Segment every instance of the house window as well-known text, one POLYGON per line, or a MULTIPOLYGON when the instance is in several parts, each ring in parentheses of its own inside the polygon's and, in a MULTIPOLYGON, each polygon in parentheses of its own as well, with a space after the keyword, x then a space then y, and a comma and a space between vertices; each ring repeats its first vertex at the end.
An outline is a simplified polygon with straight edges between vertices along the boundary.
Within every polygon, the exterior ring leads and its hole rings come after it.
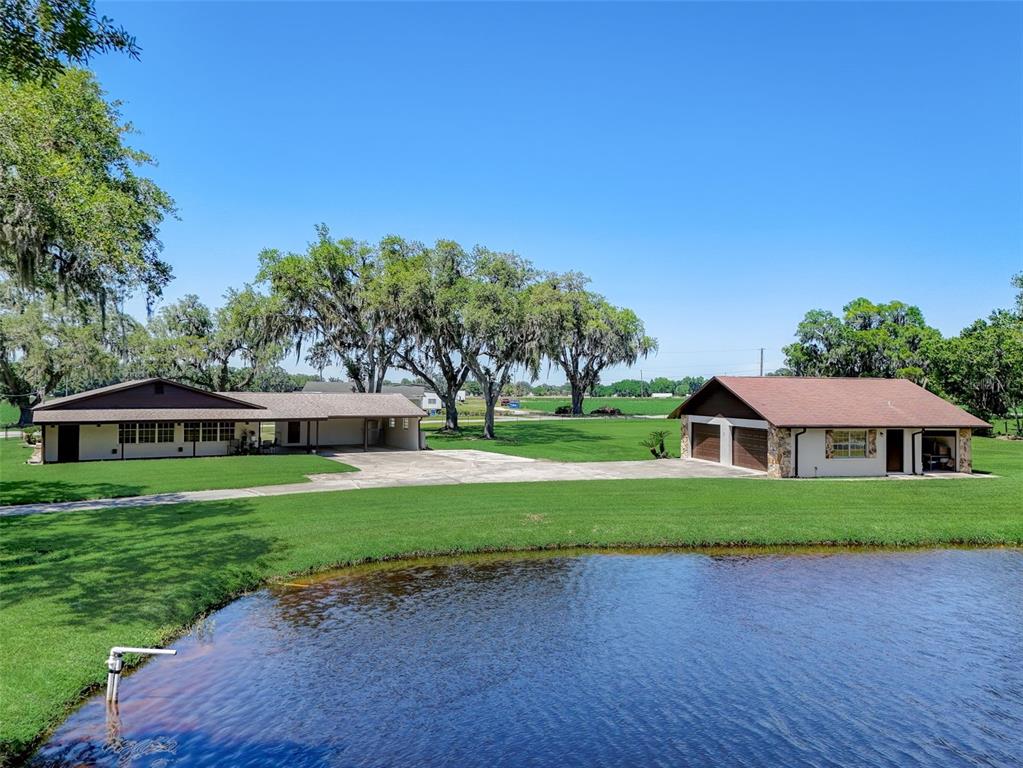
POLYGON ((235 439, 235 427, 234 422, 219 422, 219 439, 222 441, 229 441, 235 439))
POLYGON ((832 434, 833 443, 831 455, 835 458, 867 458, 867 430, 834 430, 832 434))
POLYGON ((174 442, 174 424, 170 422, 164 422, 157 425, 157 442, 162 443, 174 442))
POLYGON ((407 418, 403 418, 402 421, 402 429, 407 430, 409 427, 409 419, 407 418))
POLYGON ((394 428, 395 426, 395 420, 393 417, 388 419, 388 427, 390 428, 394 428))
POLYGON ((137 439, 138 443, 152 443, 156 442, 156 422, 142 422, 137 425, 137 439))
POLYGON ((214 442, 218 440, 218 422, 212 421, 201 422, 201 442, 214 442))
POLYGON ((200 439, 200 422, 184 422, 184 433, 183 437, 185 442, 198 442, 200 439))
POLYGON ((119 442, 123 444, 132 444, 136 443, 136 431, 137 425, 134 423, 122 423, 118 425, 119 427, 119 442))

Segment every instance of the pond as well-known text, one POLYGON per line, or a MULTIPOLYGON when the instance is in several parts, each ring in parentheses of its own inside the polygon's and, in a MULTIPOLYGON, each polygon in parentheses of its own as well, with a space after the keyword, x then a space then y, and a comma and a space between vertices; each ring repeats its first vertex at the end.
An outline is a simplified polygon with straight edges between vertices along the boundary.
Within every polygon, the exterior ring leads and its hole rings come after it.
POLYGON ((123 680, 118 713, 108 713, 100 695, 79 708, 32 760, 34 765, 187 766, 968 766, 1023 766, 1023 552, 1016 550, 937 551, 770 554, 624 553, 482 558, 359 569, 253 593, 217 612, 176 644, 178 657, 157 658, 123 680))

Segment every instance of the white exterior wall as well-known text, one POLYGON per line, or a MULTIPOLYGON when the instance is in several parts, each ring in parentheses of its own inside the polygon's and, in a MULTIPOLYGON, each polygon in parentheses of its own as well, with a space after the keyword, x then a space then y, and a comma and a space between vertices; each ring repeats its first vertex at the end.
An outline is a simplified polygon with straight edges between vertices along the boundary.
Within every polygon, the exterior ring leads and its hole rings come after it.
MULTIPOLYGON (((119 441, 119 428, 117 424, 102 424, 82 423, 79 427, 79 461, 121 460, 121 447, 119 441)), ((184 441, 184 422, 174 423, 174 442, 128 443, 123 446, 123 459, 180 458, 193 457, 193 443, 184 441)), ((194 444, 194 456, 223 456, 230 452, 230 441, 199 441, 194 444)), ((56 462, 58 457, 59 430, 57 425, 46 425, 46 462, 56 462)), ((258 422, 237 422, 234 431, 235 439, 240 439, 249 431, 256 431, 258 422)))
POLYGON ((45 449, 44 462, 56 462, 58 454, 57 450, 58 438, 58 429, 57 425, 44 425, 45 434, 44 438, 45 442, 45 449))
POLYGON ((395 426, 391 428, 389 419, 384 419, 384 444, 391 447, 407 450, 420 450, 420 419, 413 417, 394 417, 395 426))
MULTIPOLYGON (((876 456, 872 458, 825 458, 825 429, 807 429, 805 433, 797 436, 801 429, 793 428, 793 447, 798 438, 798 476, 803 478, 822 477, 856 477, 883 476, 887 475, 887 428, 876 428, 876 456)), ((911 473, 915 443, 915 472, 921 474, 921 436, 917 435, 911 440, 911 436, 918 429, 905 429, 903 441, 903 472, 911 473)))
POLYGON ((688 417, 689 445, 693 445, 692 427, 693 423, 715 424, 719 425, 720 433, 720 464, 732 465, 732 427, 741 427, 767 430, 769 424, 763 420, 759 420, 722 417, 718 416, 714 417, 692 415, 688 417))
POLYGON ((432 392, 425 392, 421 398, 420 407, 424 410, 434 410, 442 408, 442 403, 438 395, 432 392))
MULTIPOLYGON (((363 432, 365 420, 361 418, 345 418, 343 419, 329 419, 319 423, 319 445, 362 445, 364 438, 363 432)), ((315 422, 312 426, 312 442, 316 445, 317 433, 317 426, 315 422)))

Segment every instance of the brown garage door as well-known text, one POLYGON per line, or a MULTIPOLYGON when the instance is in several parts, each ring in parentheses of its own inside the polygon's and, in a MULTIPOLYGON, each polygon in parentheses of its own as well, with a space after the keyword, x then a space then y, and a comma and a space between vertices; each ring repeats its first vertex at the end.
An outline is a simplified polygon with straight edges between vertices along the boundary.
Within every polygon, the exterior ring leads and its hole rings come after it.
POLYGON ((734 431, 733 442, 733 464, 739 466, 762 471, 767 471, 767 459, 768 447, 767 430, 736 427, 734 431))
POLYGON ((720 461, 720 430, 719 425, 698 423, 694 423, 692 435, 693 439, 693 457, 717 462, 720 461))

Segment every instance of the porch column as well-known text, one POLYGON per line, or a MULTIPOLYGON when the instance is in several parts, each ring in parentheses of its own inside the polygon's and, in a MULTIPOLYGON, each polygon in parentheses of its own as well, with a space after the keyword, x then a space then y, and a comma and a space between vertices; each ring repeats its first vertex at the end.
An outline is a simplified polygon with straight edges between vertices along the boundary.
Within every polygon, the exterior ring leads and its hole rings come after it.
POLYGON ((363 448, 364 452, 368 450, 368 419, 363 419, 363 448))
POLYGON ((47 463, 46 454, 46 433, 48 425, 44 423, 41 428, 41 452, 42 464, 47 463))

